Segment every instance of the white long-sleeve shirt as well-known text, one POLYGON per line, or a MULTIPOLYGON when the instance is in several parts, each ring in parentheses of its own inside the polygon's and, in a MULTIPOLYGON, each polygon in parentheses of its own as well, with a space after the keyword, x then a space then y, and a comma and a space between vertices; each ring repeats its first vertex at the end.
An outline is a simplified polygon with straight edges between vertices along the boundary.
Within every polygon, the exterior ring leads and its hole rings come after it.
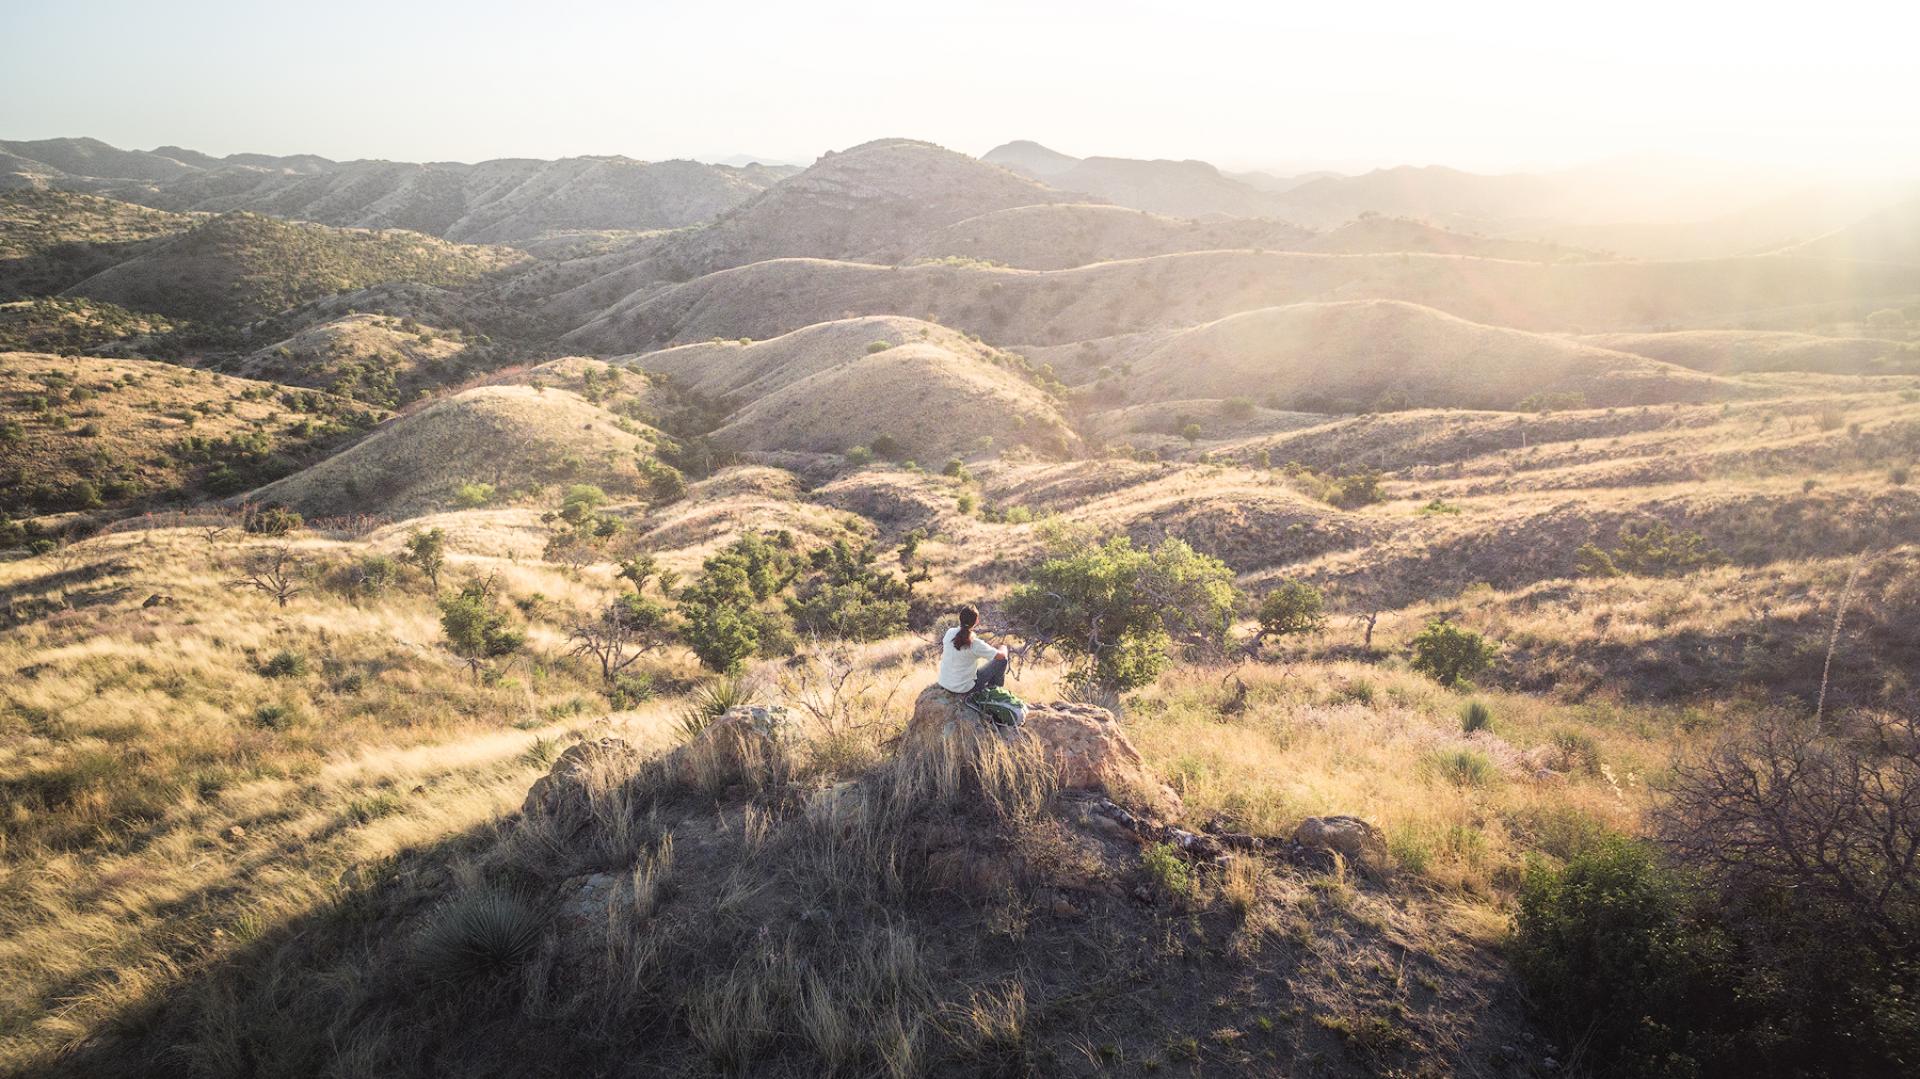
POLYGON ((960 629, 956 627, 946 630, 943 640, 938 682, 944 688, 957 694, 971 691, 976 680, 979 659, 996 656, 999 651, 975 634, 967 648, 957 648, 953 642, 960 629))

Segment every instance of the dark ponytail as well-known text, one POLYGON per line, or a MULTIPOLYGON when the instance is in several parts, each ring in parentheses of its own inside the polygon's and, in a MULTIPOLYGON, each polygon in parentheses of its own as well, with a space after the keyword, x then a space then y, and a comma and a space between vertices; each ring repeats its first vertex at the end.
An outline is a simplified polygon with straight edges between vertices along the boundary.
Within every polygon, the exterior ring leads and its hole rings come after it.
POLYGON ((959 621, 959 630, 952 641, 956 649, 970 648, 972 641, 972 629, 977 623, 979 619, 979 610, 972 605, 963 605, 958 609, 959 621))

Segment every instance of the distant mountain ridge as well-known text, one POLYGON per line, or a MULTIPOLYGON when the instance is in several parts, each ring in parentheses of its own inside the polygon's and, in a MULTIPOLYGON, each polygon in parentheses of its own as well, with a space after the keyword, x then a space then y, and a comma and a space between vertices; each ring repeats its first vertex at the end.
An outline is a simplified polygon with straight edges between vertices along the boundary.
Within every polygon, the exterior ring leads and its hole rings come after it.
POLYGON ((419 163, 370 160, 340 162, 313 155, 234 154, 221 158, 169 144, 152 151, 122 150, 93 138, 0 142, 0 189, 51 188, 91 192, 176 212, 250 211, 344 227, 405 228, 463 242, 510 243, 575 230, 638 231, 689 226, 718 216, 796 171, 789 166, 707 164, 683 160, 645 162, 619 156, 419 163))

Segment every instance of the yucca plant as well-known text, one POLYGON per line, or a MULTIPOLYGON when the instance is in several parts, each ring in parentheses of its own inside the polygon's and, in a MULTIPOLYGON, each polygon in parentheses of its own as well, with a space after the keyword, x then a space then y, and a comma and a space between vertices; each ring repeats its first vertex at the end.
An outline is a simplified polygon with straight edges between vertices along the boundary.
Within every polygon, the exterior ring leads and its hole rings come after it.
POLYGON ((721 677, 695 690, 679 717, 678 730, 684 739, 690 741, 700 736, 712 722, 732 709, 752 704, 755 697, 754 687, 746 680, 736 677, 721 677))
POLYGON ((1492 714, 1490 708, 1480 700, 1466 702, 1461 711, 1461 725, 1464 732, 1469 733, 1489 729, 1492 721, 1492 714))
POLYGON ((437 908, 414 942, 414 955, 421 971, 429 980, 458 984, 494 977, 518 968, 535 954, 546 923, 540 912, 518 895, 492 889, 482 889, 464 893, 437 908))

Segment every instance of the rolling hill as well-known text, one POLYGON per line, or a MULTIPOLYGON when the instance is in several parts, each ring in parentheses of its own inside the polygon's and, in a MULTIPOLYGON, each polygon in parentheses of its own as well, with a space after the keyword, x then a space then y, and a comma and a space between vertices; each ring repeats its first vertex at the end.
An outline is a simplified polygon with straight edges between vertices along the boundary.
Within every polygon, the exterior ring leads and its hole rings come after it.
POLYGON ((108 198, 70 192, 31 190, 0 191, 0 300, 50 295, 138 253, 150 241, 184 232, 197 222, 193 217, 164 212, 108 198))
POLYGON ((1247 397, 1302 411, 1348 411, 1389 400, 1400 406, 1513 409, 1529 398, 1569 397, 1598 407, 1726 398, 1746 392, 1733 384, 1645 358, 1510 329, 1474 323, 1428 308, 1397 301, 1368 300, 1294 305, 1245 312, 1198 326, 1100 342, 1095 356, 1081 356, 1080 362, 1115 366, 1127 372, 1124 381, 1133 400, 1247 397))
POLYGON ((0 517, 79 511, 124 514, 140 508, 229 496, 320 459, 375 421, 381 413, 345 399, 150 361, 0 352, 0 517))
POLYGON ((1068 200, 1068 196, 994 166, 928 143, 902 139, 883 139, 824 156, 811 167, 703 227, 664 235, 588 282, 557 297, 551 307, 556 318, 577 320, 636 290, 766 260, 791 257, 846 258, 895 263, 915 249, 924 236, 956 222, 1001 209, 1068 200))
POLYGON ((1284 217, 1280 202, 1273 193, 1227 176, 1207 162, 1138 159, 1111 157, 1073 158, 1026 140, 995 147, 981 159, 1037 179, 1059 190, 1090 195, 1127 207, 1177 217, 1284 217))
POLYGON ((1913 373, 1920 370, 1920 350, 1899 342, 1868 338, 1841 338, 1783 332, 1719 330, 1696 330, 1646 334, 1605 334, 1582 337, 1581 342, 1600 348, 1633 353, 1713 374, 1791 371, 1860 375, 1913 373))
POLYGON ((250 501, 286 504, 310 516, 372 514, 403 518, 453 506, 461 483, 491 483, 504 501, 529 488, 560 481, 597 483, 613 491, 633 489, 636 458, 650 450, 651 440, 568 390, 498 385, 465 391, 388 422, 363 440, 312 467, 251 492, 250 501))
POLYGON ((839 453, 886 438, 899 447, 898 455, 933 465, 948 455, 977 453, 983 444, 1003 449, 1024 445, 1051 456, 1069 452, 1079 442, 1052 399, 1016 368, 1017 360, 939 326, 897 317, 852 319, 812 326, 764 342, 707 342, 640 355, 625 362, 669 377, 675 385, 725 402, 735 410, 712 436, 722 445, 739 450, 839 453))
POLYGON ((252 378, 319 389, 389 408, 408 400, 427 388, 459 381, 470 372, 463 360, 473 344, 458 334, 387 315, 353 313, 308 327, 288 338, 249 353, 234 364, 233 372, 252 378))
POLYGON ((947 264, 890 267, 812 259, 770 260, 708 275, 685 283, 604 298, 607 305, 562 338, 568 347, 603 353, 629 352, 716 337, 770 337, 815 323, 852 316, 907 313, 967 330, 997 344, 1052 345, 1215 320, 1240 311, 1312 301, 1371 298, 1405 300, 1485 324, 1539 331, 1595 332, 1734 323, 1778 311, 1793 319, 1823 303, 1867 307, 1920 294, 1920 268, 1782 256, 1676 262, 1589 262, 1549 264, 1422 254, 1331 255, 1296 252, 1210 251, 1174 254, 1051 271, 1027 271, 947 264))
POLYGON ((135 310, 230 323, 260 318, 329 294, 387 282, 406 281, 437 285, 465 283, 514 267, 526 257, 504 249, 457 245, 417 233, 336 229, 324 226, 287 222, 251 213, 232 213, 217 217, 140 252, 64 289, 65 294, 105 300, 135 310))
POLYGON ((1027 269, 1064 269, 1098 262, 1180 252, 1222 249, 1287 249, 1309 245, 1314 234, 1293 225, 1265 219, 1184 220, 1120 206, 1057 203, 1012 208, 975 216, 943 228, 922 240, 908 258, 920 260, 956 257, 1027 269))
POLYGON ((644 162, 617 156, 552 160, 504 159, 469 164, 452 162, 333 161, 311 155, 234 154, 221 158, 170 145, 153 151, 125 151, 94 139, 54 139, 29 142, 0 142, 0 160, 13 186, 93 191, 171 211, 220 213, 246 211, 343 227, 409 229, 463 242, 494 243, 532 240, 550 232, 589 229, 635 230, 679 227, 704 221, 737 205, 795 170, 780 167, 707 165, 691 161, 644 162))

